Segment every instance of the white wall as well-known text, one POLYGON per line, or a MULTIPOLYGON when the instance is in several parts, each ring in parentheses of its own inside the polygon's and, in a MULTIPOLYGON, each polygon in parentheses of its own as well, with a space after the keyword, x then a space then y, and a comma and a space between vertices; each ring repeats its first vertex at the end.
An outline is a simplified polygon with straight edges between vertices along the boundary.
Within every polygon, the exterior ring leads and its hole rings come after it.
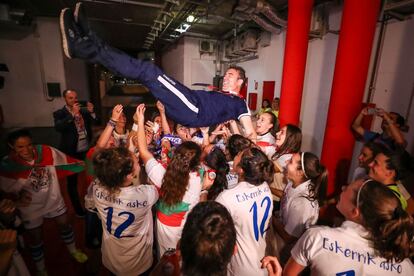
POLYGON ((196 83, 205 83, 212 84, 215 73, 215 66, 214 62, 215 58, 215 54, 210 54, 206 53, 200 54, 199 49, 199 43, 200 39, 189 37, 185 37, 184 60, 184 84, 194 89, 199 89, 203 90, 206 87, 194 86, 191 84, 196 83))
POLYGON ((166 74, 174 78, 179 82, 184 83, 184 39, 180 39, 177 44, 171 46, 162 56, 162 67, 166 74))
POLYGON ((162 62, 163 70, 169 75, 192 89, 200 89, 204 91, 205 87, 191 85, 194 83, 205 83, 212 84, 215 73, 215 66, 214 62, 215 58, 215 54, 200 54, 199 49, 199 39, 191 37, 182 37, 175 46, 170 47, 167 52, 163 53, 162 62))
POLYGON ((38 18, 36 32, 21 40, 0 40, 0 62, 6 64, 9 68, 10 72, 1 74, 5 77, 5 86, 3 90, 0 90, 0 103, 3 109, 5 123, 4 121, 3 127, 7 128, 20 127, 30 127, 53 126, 53 112, 64 105, 64 101, 60 98, 49 101, 45 98, 46 88, 45 86, 47 82, 58 82, 63 91, 68 83, 72 83, 79 90, 80 98, 86 99, 87 86, 85 64, 78 61, 68 61, 72 69, 65 72, 65 68, 61 44, 58 21, 57 19, 42 18, 38 18))
MULTIPOLYGON (((414 155, 414 106, 409 111, 410 99, 411 94, 414 93, 414 17, 409 20, 403 21, 391 21, 386 28, 385 36, 379 68, 377 81, 373 99, 374 103, 388 111, 394 111, 399 113, 405 117, 409 113, 408 123, 410 127, 409 132, 405 133, 405 137, 408 142, 408 150, 414 155)), ((379 131, 381 119, 375 121, 375 130, 379 131)))
POLYGON ((280 35, 271 35, 270 46, 264 47, 259 47, 258 52, 259 58, 238 64, 246 70, 246 74, 248 78, 248 86, 247 93, 253 92, 258 93, 257 108, 253 112, 260 110, 262 101, 263 81, 275 81, 275 98, 280 96, 282 69, 283 71, 283 61, 285 38, 285 31, 280 35), (255 89, 255 82, 259 83, 257 89, 255 89))

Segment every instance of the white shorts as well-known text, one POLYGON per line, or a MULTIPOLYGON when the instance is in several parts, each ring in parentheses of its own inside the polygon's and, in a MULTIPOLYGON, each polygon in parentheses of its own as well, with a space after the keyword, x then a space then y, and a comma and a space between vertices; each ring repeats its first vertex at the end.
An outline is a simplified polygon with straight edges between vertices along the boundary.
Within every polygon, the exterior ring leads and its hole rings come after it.
POLYGON ((43 224, 43 219, 46 218, 54 218, 66 213, 67 209, 64 203, 58 207, 58 208, 51 212, 49 212, 40 217, 24 221, 23 222, 25 229, 30 230, 28 229, 33 229, 39 227, 43 224))

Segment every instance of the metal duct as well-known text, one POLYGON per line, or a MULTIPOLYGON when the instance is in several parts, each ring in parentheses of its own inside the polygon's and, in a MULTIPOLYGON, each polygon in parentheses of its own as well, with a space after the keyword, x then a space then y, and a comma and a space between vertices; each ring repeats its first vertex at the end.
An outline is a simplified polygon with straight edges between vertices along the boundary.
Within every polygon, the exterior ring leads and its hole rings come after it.
POLYGON ((287 21, 279 17, 276 12, 271 5, 264 1, 257 1, 256 13, 257 12, 259 12, 266 16, 269 20, 276 24, 280 26, 285 27, 287 26, 287 21))
POLYGON ((265 30, 272 33, 279 34, 280 34, 282 30, 281 27, 275 25, 259 15, 255 14, 252 14, 251 17, 252 20, 261 27, 265 30))
POLYGON ((250 19, 250 15, 242 12, 236 11, 232 14, 232 19, 240 21, 249 21, 250 19))

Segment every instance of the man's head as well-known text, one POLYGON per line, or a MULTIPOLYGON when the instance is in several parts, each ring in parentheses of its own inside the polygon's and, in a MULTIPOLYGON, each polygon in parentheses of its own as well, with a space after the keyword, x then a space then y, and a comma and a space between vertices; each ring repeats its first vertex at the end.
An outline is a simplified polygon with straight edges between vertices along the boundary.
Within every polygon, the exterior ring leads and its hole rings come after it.
POLYGON ((227 209, 219 203, 214 201, 207 201, 198 203, 189 214, 183 230, 180 245, 182 260, 182 271, 183 275, 227 275, 227 266, 230 261, 235 249, 236 243, 236 232, 233 220, 227 209))
POLYGON ((227 70, 224 76, 223 81, 223 85, 222 90, 228 92, 235 92, 239 93, 241 89, 245 84, 246 78, 245 74, 245 70, 241 67, 239 66, 231 65, 227 70))
POLYGON ((77 93, 75 90, 69 89, 67 89, 63 91, 62 96, 63 96, 67 106, 72 107, 73 107, 74 104, 78 102, 77 93))

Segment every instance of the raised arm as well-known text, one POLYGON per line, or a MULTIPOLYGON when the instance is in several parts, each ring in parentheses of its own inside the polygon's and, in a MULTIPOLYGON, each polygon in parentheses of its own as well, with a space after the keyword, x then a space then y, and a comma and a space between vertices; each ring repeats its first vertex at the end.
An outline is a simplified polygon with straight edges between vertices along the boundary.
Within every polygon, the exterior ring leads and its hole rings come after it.
POLYGON ((109 140, 116 125, 116 123, 119 119, 123 111, 123 107, 120 103, 113 108, 111 117, 102 133, 99 138, 96 144, 97 149, 107 148, 106 147, 106 146, 109 140))
POLYGON ((162 129, 164 134, 171 134, 171 132, 167 119, 165 112, 165 108, 163 104, 159 101, 157 101, 156 105, 159 111, 161 119, 162 129))
POLYGON ((407 142, 404 137, 399 128, 390 117, 390 113, 387 112, 382 109, 378 109, 378 116, 382 117, 383 120, 385 120, 388 126, 388 133, 395 142, 397 144, 405 148, 407 146, 407 142))
POLYGON ((368 108, 363 108, 356 118, 355 119, 352 125, 352 129, 358 134, 361 136, 363 136, 365 131, 363 127, 361 125, 362 120, 364 116, 368 115, 368 108))
POLYGON ((255 144, 257 140, 257 134, 253 126, 252 119, 251 121, 251 116, 244 116, 239 119, 244 129, 244 136, 249 139, 252 140, 255 144))
POLYGON ((138 105, 136 110, 135 117, 137 120, 138 129, 137 132, 138 148, 140 156, 144 163, 145 165, 150 159, 154 158, 152 154, 148 149, 146 138, 144 121, 145 121, 144 115, 145 109, 145 104, 141 104, 139 105, 138 105))
POLYGON ((201 132, 203 136, 203 141, 202 146, 205 147, 209 145, 210 144, 209 133, 208 134, 209 130, 209 127, 200 127, 201 132))
POLYGON ((233 133, 231 134, 240 134, 240 131, 236 121, 234 120, 230 120, 229 123, 231 132, 233 133))

